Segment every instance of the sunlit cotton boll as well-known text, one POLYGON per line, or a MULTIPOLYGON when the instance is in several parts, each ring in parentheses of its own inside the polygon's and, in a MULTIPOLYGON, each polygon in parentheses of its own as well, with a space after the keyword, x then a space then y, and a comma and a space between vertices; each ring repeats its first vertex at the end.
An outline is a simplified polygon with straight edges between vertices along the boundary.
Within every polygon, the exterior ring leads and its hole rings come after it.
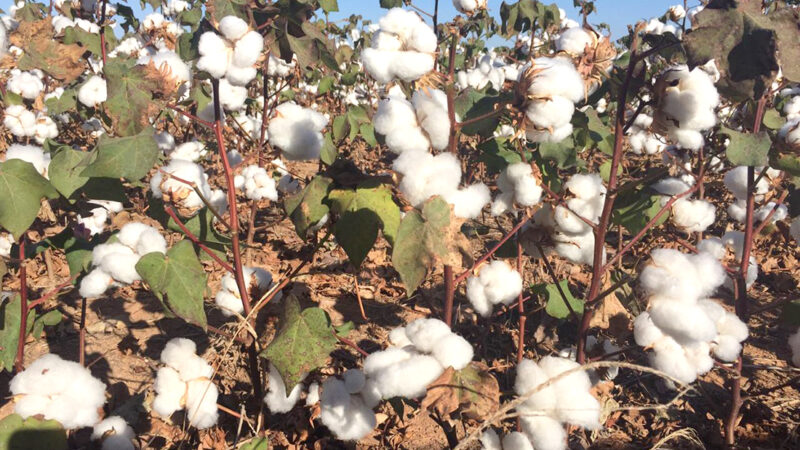
POLYGON ((205 206, 203 200, 187 182, 192 183, 201 191, 207 200, 212 196, 212 190, 208 183, 208 177, 201 166, 190 161, 175 159, 157 171, 150 181, 151 195, 162 198, 166 203, 176 206, 178 213, 184 217, 192 217, 205 206))
POLYGON ((92 439, 100 441, 102 450, 134 450, 135 448, 131 440, 135 438, 134 432, 121 416, 110 416, 93 426, 92 439))
POLYGON ((34 145, 12 144, 7 148, 5 156, 6 161, 15 159, 27 162, 33 165, 37 172, 46 178, 49 178, 49 168, 51 160, 51 157, 49 153, 45 153, 42 148, 34 145))
POLYGON ((18 71, 7 80, 6 89, 9 91, 19 95, 24 98, 31 100, 36 98, 41 93, 44 88, 44 85, 40 77, 30 72, 24 71, 18 71))
POLYGON ((189 141, 178 145, 166 153, 171 160, 183 160, 193 162, 198 161, 205 157, 208 152, 204 144, 199 141, 189 141))
POLYGON ((705 231, 710 225, 714 223, 716 216, 716 210, 713 204, 705 200, 695 199, 680 199, 673 204, 671 220, 677 226, 688 233, 701 232, 705 231))
POLYGON ((574 56, 579 56, 583 55, 587 46, 592 47, 595 41, 595 39, 591 32, 580 27, 572 27, 574 28, 569 28, 560 33, 556 41, 556 49, 559 51, 563 51, 574 56))
POLYGON ((34 128, 34 140, 41 145, 48 139, 55 139, 59 134, 57 125, 49 116, 39 113, 37 116, 34 128))
MULTIPOLYGON (((748 193, 747 183, 748 177, 748 168, 745 166, 738 166, 729 170, 725 175, 723 179, 724 185, 736 198, 742 200, 747 199, 748 193)), ((761 179, 755 184, 754 191, 757 200, 769 191, 769 183, 765 177, 761 177, 761 179)), ((759 171, 755 169, 754 174, 757 180, 759 177, 759 171)))
MULTIPOLYGON (((221 280, 221 287, 215 297, 215 303, 220 307, 223 314, 228 317, 238 314, 242 314, 244 310, 238 287, 234 276, 230 273, 226 273, 221 280)), ((249 267, 245 266, 243 269, 243 276, 247 287, 247 291, 252 300, 254 295, 265 295, 274 285, 272 274, 263 268, 257 267, 249 267)), ((281 294, 279 291, 272 300, 277 301, 281 299, 281 294)))
POLYGON ((530 415, 520 415, 522 429, 528 437, 536 450, 562 450, 567 448, 567 433, 563 426, 559 421, 548 416, 541 416, 534 413, 530 415))
POLYGON ((76 362, 67 361, 54 354, 46 354, 35 361, 13 378, 9 384, 9 389, 14 398, 14 412, 25 418, 41 414, 46 420, 56 420, 67 429, 72 429, 92 426, 99 421, 98 410, 105 402, 105 384, 93 377, 90 371, 76 362))
POLYGON ((259 201, 259 200, 268 199, 273 201, 277 201, 278 197, 277 189, 275 180, 269 175, 265 169, 256 165, 251 165, 244 168, 241 174, 235 178, 235 183, 236 187, 244 191, 245 195, 248 199, 259 201))
POLYGON ((501 214, 512 208, 514 202, 524 207, 532 206, 540 202, 542 193, 542 189, 538 181, 534 176, 530 164, 522 162, 509 165, 500 175, 497 180, 497 185, 502 193, 497 197, 492 205, 492 214, 496 216, 501 214))
POLYGON ((415 206, 419 206, 432 196, 439 195, 445 197, 458 190, 461 177, 461 166, 459 160, 450 153, 441 153, 435 156, 425 151, 403 152, 393 163, 393 169, 404 176, 398 187, 408 201, 415 206))
POLYGON ((271 144, 281 149, 285 157, 290 160, 309 160, 318 158, 323 144, 323 138, 321 131, 327 126, 328 120, 321 114, 311 109, 301 107, 293 102, 286 102, 276 107, 276 116, 270 120, 268 130, 271 144))
POLYGON ((438 89, 426 89, 415 91, 412 97, 412 103, 415 109, 418 122, 429 138, 433 148, 440 150, 444 149, 448 143, 450 128, 450 123, 448 115, 447 98, 445 93, 438 89))
POLYGON ((379 22, 380 29, 373 37, 370 48, 366 48, 362 52, 361 60, 369 75, 381 84, 385 84, 396 79, 408 82, 416 80, 432 70, 434 66, 434 55, 437 45, 437 40, 434 32, 416 13, 398 8, 392 8, 379 22))
POLYGON ((453 4, 456 9, 457 10, 462 13, 470 13, 480 8, 485 9, 487 6, 487 0, 453 0, 453 4))
POLYGON ((657 122, 666 128, 668 135, 685 149, 698 150, 705 143, 701 132, 713 127, 717 121, 715 109, 719 104, 720 99, 711 76, 699 67, 690 70, 684 65, 677 65, 665 70, 658 82, 666 86, 661 96, 656 118, 657 122))
POLYGON ((232 85, 243 86, 256 77, 256 70, 252 67, 257 61, 263 49, 263 37, 256 31, 250 29, 248 24, 236 16, 227 16, 220 19, 219 28, 222 36, 210 31, 203 33, 198 43, 198 50, 201 55, 196 64, 197 69, 205 71, 215 78, 226 78, 232 85))
POLYGON ((329 378, 322 384, 322 393, 320 397, 320 421, 339 439, 347 441, 359 440, 368 435, 378 424, 373 410, 366 406, 363 399, 360 395, 352 395, 348 390, 344 382, 335 378, 329 378))
POLYGON ((484 206, 491 201, 491 196, 489 188, 484 183, 476 183, 465 188, 461 188, 446 195, 444 200, 453 205, 453 212, 456 217, 467 219, 476 219, 482 211, 484 206))
POLYGON ((499 260, 495 260, 490 263, 481 267, 478 275, 469 277, 467 281, 466 294, 475 311, 485 318, 490 314, 494 305, 499 304, 509 304, 518 297, 522 290, 522 276, 506 262, 499 260))
POLYGON ((106 81, 99 76, 93 75, 78 89, 78 100, 84 105, 88 107, 95 107, 99 104, 107 100, 107 88, 106 81))
POLYGON ((296 384, 287 396, 285 385, 281 376, 276 367, 270 362, 268 374, 268 391, 263 400, 271 412, 276 413, 285 413, 290 411, 298 401, 302 392, 302 384, 296 384))
POLYGON ((15 136, 20 137, 32 137, 36 132, 36 117, 34 113, 30 111, 23 105, 9 105, 4 111, 3 125, 15 136))
POLYGON ((413 104, 404 98, 396 96, 391 96, 386 99, 380 101, 373 119, 374 127, 376 132, 385 136, 386 146, 393 152, 399 154, 406 152, 427 152, 431 144, 430 140, 419 125, 413 104))
POLYGON ((650 295, 659 295, 676 299, 683 299, 690 302, 709 295, 724 282, 725 272, 721 265, 713 256, 703 253, 692 255, 688 255, 672 249, 654 249, 651 254, 652 261, 644 268, 639 277, 640 284, 650 295))

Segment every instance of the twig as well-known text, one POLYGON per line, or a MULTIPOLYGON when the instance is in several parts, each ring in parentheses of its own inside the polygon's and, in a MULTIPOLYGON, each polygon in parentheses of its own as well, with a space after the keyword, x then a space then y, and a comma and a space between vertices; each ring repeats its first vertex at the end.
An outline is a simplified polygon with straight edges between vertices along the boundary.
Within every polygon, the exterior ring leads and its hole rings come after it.
POLYGON ((15 363, 15 371, 18 373, 23 370, 24 356, 24 351, 27 328, 27 322, 28 308, 27 301, 28 293, 25 249, 25 243, 26 239, 24 234, 20 238, 18 246, 19 250, 18 254, 20 262, 19 270, 20 286, 20 309, 21 315, 16 358, 15 363))
POLYGON ((466 279, 475 269, 489 258, 509 239, 513 236, 530 220, 526 218, 522 220, 510 231, 488 252, 476 261, 472 266, 472 267, 466 270, 456 277, 454 281, 454 286, 458 286, 458 284, 466 279))
POLYGON ((184 234, 202 250, 227 271, 233 274, 234 270, 232 266, 220 258, 209 248, 202 243, 200 239, 196 236, 184 225, 171 206, 165 204, 165 210, 168 214, 178 226, 184 234))

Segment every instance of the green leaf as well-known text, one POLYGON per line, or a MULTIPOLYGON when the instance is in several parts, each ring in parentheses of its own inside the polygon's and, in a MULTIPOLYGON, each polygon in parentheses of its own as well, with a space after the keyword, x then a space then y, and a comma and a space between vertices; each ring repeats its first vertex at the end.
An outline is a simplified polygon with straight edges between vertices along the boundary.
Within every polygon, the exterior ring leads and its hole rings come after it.
POLYGON ((564 300, 565 297, 575 312, 579 316, 583 313, 584 307, 584 301, 574 298, 569 289, 567 280, 562 280, 557 284, 538 284, 531 287, 533 293, 544 296, 546 302, 546 306, 545 310, 547 314, 555 318, 560 319, 567 318, 570 314, 569 310, 564 300), (563 298, 559 290, 559 285, 564 294, 563 298))
POLYGON ((338 3, 337 0, 320 0, 320 5, 322 8, 326 13, 339 11, 338 3))
POLYGON ((576 142, 580 145, 587 148, 596 148, 609 156, 613 155, 614 137, 608 126, 606 126, 592 107, 588 107, 585 111, 577 111, 573 116, 572 123, 575 129, 576 142))
POLYGON ((346 115, 341 115, 334 118, 332 126, 332 132, 333 138, 336 142, 340 142, 349 132, 350 126, 346 115))
POLYGON ((101 50, 100 35, 99 33, 90 33, 76 26, 64 28, 64 38, 63 42, 66 44, 71 44, 78 43, 89 50, 94 56, 102 56, 101 50))
POLYGON ((136 269, 153 292, 175 315, 184 319, 205 329, 206 325, 206 317, 203 307, 203 298, 206 287, 207 276, 195 253, 192 243, 188 240, 182 240, 169 249, 166 255, 158 252, 149 253, 143 256, 136 265, 136 269))
POLYGON ((44 314, 40 315, 34 320, 32 328, 32 335, 37 339, 39 339, 43 331, 45 326, 55 326, 61 323, 63 317, 58 310, 51 310, 44 314))
POLYGON ((382 8, 389 9, 397 7, 402 7, 403 5, 403 0, 380 0, 380 5, 382 8))
POLYGON ((336 348, 337 340, 329 317, 323 309, 314 307, 303 310, 296 298, 291 296, 286 299, 283 322, 280 329, 275 337, 260 355, 274 365, 283 379, 287 392, 291 391, 302 379, 304 375, 326 364, 330 353, 336 348))
POLYGON ((77 95, 75 89, 66 89, 60 97, 52 97, 44 101, 47 108, 48 114, 55 115, 60 114, 75 109, 77 104, 77 95))
POLYGON ((323 163, 330 166, 334 163, 338 155, 336 146, 333 142, 332 138, 331 133, 326 133, 324 136, 323 146, 320 153, 320 158, 323 163))
POLYGON ((368 123, 363 123, 360 127, 359 131, 363 139, 372 147, 378 146, 378 143, 375 134, 373 125, 368 123))
POLYGON ((32 164, 18 159, 11 159, 0 163, 0 225, 16 237, 22 236, 23 232, 28 229, 35 219, 40 208, 40 202, 43 197, 52 198, 58 197, 58 193, 48 181, 38 173, 32 164))
MULTIPOLYGON (((603 162, 598 169, 602 179, 603 179, 607 184, 610 178, 612 160, 608 160, 603 162)), ((617 168, 617 176, 621 176, 623 173, 623 168, 621 164, 617 168)))
POLYGON ((89 181, 89 177, 82 176, 81 173, 86 166, 93 155, 89 153, 73 149, 68 146, 60 146, 52 159, 49 170, 49 176, 51 184, 65 197, 68 198, 78 189, 83 186, 89 181))
MULTIPOLYGON (((495 105, 501 101, 500 96, 486 94, 472 88, 468 88, 460 93, 454 102, 455 111, 460 117, 462 122, 478 118, 494 111, 495 105)), ((463 127, 460 129, 464 134, 471 135, 479 134, 483 136, 491 135, 497 127, 499 123, 499 115, 494 115, 463 127)))
POLYGON ((20 95, 10 91, 6 91, 6 92, 3 96, 3 100, 6 106, 15 105, 24 105, 24 99, 20 95))
MULTIPOLYGON (((646 225, 661 209, 660 195, 653 195, 647 190, 640 190, 638 191, 632 191, 622 192, 615 201, 611 219, 614 224, 623 226, 629 233, 636 234, 643 229, 646 225)), ((669 211, 666 211, 655 224, 656 227, 662 224, 669 218, 669 211)))
POLYGON ((138 180, 146 176, 156 162, 159 152, 157 144, 153 136, 154 130, 150 126, 137 135, 117 138, 110 138, 103 134, 98 141, 96 150, 97 155, 93 162, 81 172, 81 176, 88 177, 124 178, 131 181, 138 180))
POLYGON ((108 99, 104 103, 105 109, 112 122, 112 127, 119 136, 130 136, 139 134, 150 127, 151 117, 160 112, 165 102, 153 96, 157 95, 163 96, 169 93, 166 83, 161 77, 154 74, 152 69, 144 65, 137 65, 135 60, 112 58, 104 68, 107 84, 108 99))
POLYGON ((784 125, 786 121, 780 114, 777 110, 771 108, 766 110, 762 119, 762 124, 768 128, 774 130, 780 129, 784 125))
POLYGON ((480 161, 485 163, 490 174, 494 174, 502 172, 508 165, 523 161, 520 155, 515 149, 511 141, 505 138, 496 138, 487 140, 477 146, 481 153, 479 157, 480 161))
POLYGON ((66 433, 61 424, 54 420, 43 420, 32 417, 24 419, 18 414, 11 414, 0 421, 0 450, 46 449, 51 450, 66 450, 68 446, 66 433))
POLYGON ((389 242, 393 244, 400 222, 400 212, 399 208, 392 199, 391 189, 384 185, 375 186, 365 183, 354 190, 344 189, 332 190, 327 197, 331 205, 331 210, 339 216, 334 227, 334 235, 347 254, 351 262, 355 267, 359 267, 376 241, 379 227, 383 228, 384 234, 389 242))
POLYGON ((757 134, 749 133, 743 133, 724 127, 718 133, 729 136, 730 142, 726 150, 726 155, 728 159, 733 165, 750 166, 762 166, 768 164, 768 155, 771 145, 771 141, 768 134, 763 131, 757 134))
POLYGON ((504 2, 500 5, 501 27, 501 32, 504 37, 509 38, 518 33, 530 30, 537 19, 539 15, 537 5, 542 6, 533 0, 521 0, 511 5, 504 2))
POLYGON ((411 296, 425 278, 428 272, 434 265, 436 261, 440 260, 447 264, 454 262, 454 258, 457 253, 454 248, 455 242, 455 234, 459 232, 453 217, 449 204, 437 196, 430 199, 423 204, 421 212, 416 210, 409 211, 402 220, 399 227, 393 250, 392 259, 393 266, 399 273, 407 291, 407 295, 411 296))
MULTIPOLYGON (((247 10, 241 1, 231 0, 210 0, 205 3, 207 14, 210 20, 214 25, 218 24, 220 20, 226 16, 233 15, 238 17, 248 22, 247 10)), ((161 6, 154 6, 154 10, 161 6)), ((200 8, 200 5, 196 5, 195 8, 200 8)))
POLYGON ((321 79, 318 85, 317 93, 320 95, 324 94, 330 91, 333 86, 335 79, 331 76, 326 76, 321 79))
POLYGON ((238 450, 268 450, 271 448, 270 445, 269 438, 265 437, 256 437, 250 441, 240 446, 238 450))
POLYGON ((556 163, 557 167, 561 169, 573 168, 577 163, 577 151, 572 140, 568 138, 560 142, 556 143, 539 143, 539 152, 543 160, 550 160, 556 163))
POLYGON ((770 165, 777 169, 785 171, 794 177, 800 177, 800 159, 797 155, 791 154, 786 154, 777 156, 775 163, 770 165))
POLYGON ((9 372, 13 370, 19 339, 19 334, 21 322, 21 313, 20 298, 19 294, 4 293, 0 293, 0 324, 3 328, 0 328, 0 369, 4 369, 9 372))
POLYGON ((303 190, 295 194, 286 197, 284 204, 285 211, 293 223, 298 234, 301 238, 305 239, 309 227, 319 222, 328 212, 329 208, 324 202, 330 188, 332 179, 322 176, 315 176, 303 190))

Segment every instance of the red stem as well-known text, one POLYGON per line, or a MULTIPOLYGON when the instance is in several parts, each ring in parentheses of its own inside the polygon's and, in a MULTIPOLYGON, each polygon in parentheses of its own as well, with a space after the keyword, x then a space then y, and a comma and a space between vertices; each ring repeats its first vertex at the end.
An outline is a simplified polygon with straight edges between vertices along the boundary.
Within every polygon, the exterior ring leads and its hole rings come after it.
POLYGON ((60 290, 72 284, 77 278, 80 274, 76 274, 66 281, 60 284, 50 291, 46 293, 38 299, 29 303, 27 309, 30 310, 42 304, 60 292, 60 290))
POLYGON ((498 242, 493 248, 474 263, 471 268, 466 270, 454 279, 454 286, 456 286, 467 278, 476 268, 490 257, 523 226, 528 222, 528 218, 521 221, 498 242))
POLYGON ((452 325, 453 308, 455 287, 453 269, 451 265, 445 265, 444 268, 445 296, 444 321, 450 328, 452 325))
POLYGON ((80 365, 85 367, 85 346, 86 324, 86 314, 87 302, 86 298, 82 298, 81 303, 81 313, 79 331, 79 349, 78 353, 79 361, 80 365))
POLYGON ((100 37, 101 53, 103 65, 104 69, 105 68, 107 56, 106 47, 105 34, 103 29, 106 18, 106 10, 107 0, 102 0, 101 5, 101 15, 99 23, 100 31, 100 37))
POLYGON ((27 332, 27 320, 28 310, 27 299, 28 295, 26 269, 25 262, 26 262, 25 251, 25 236, 20 237, 19 246, 19 252, 18 254, 20 262, 19 274, 20 280, 20 310, 21 314, 19 336, 15 366, 15 371, 19 374, 23 369, 25 340, 27 332))
POLYGON ((171 109, 195 122, 199 123, 209 128, 213 128, 216 126, 212 123, 204 120, 196 116, 181 109, 177 105, 171 104, 166 105, 171 109))
MULTIPOLYGON (((519 328, 517 363, 521 362, 524 356, 525 342, 524 338, 525 334, 526 317, 525 314, 523 296, 523 291, 520 291, 518 298, 519 328)), ((517 234, 517 270, 521 275, 523 272, 522 245, 519 239, 519 234, 517 234)))
POLYGON ((227 271, 233 274, 234 268, 220 258, 210 249, 201 242, 199 238, 186 228, 171 206, 166 205, 165 210, 168 214, 178 226, 184 234, 202 250, 227 271))

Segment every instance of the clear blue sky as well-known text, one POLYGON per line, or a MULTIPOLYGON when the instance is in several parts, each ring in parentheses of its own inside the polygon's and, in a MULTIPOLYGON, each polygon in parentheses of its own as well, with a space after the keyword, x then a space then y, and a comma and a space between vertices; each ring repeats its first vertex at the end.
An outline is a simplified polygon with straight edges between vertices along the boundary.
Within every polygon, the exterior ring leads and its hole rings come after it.
MULTIPOLYGON (((598 12, 590 17, 590 23, 606 23, 610 25, 612 32, 612 40, 621 37, 627 30, 626 26, 640 20, 662 15, 671 5, 682 4, 682 0, 597 0, 596 5, 598 12)), ((379 7, 379 0, 338 0, 340 12, 331 15, 332 21, 348 17, 352 14, 360 14, 366 19, 376 21, 387 11, 379 7)), ((456 13, 451 0, 440 0, 440 21, 446 21, 452 18, 456 13)), ((576 20, 579 16, 577 10, 572 6, 573 0, 554 0, 560 7, 566 10, 569 17, 576 20)), ((429 12, 433 11, 434 0, 414 0, 414 4, 418 7, 429 12)), ((489 0, 489 10, 499 21, 499 10, 502 0, 489 0)), ((136 12, 140 11, 139 0, 109 0, 113 3, 122 3, 131 6, 136 12)), ((13 0, 0 0, 0 8, 7 11, 13 0)), ((700 0, 689 0, 689 7, 698 5, 700 0)), ((47 0, 37 0, 43 3, 47 4, 47 0)), ((547 3, 553 0, 543 0, 547 3)), ((151 8, 145 7, 148 12, 151 8)), ((513 4, 513 0, 507 1, 513 4)))

